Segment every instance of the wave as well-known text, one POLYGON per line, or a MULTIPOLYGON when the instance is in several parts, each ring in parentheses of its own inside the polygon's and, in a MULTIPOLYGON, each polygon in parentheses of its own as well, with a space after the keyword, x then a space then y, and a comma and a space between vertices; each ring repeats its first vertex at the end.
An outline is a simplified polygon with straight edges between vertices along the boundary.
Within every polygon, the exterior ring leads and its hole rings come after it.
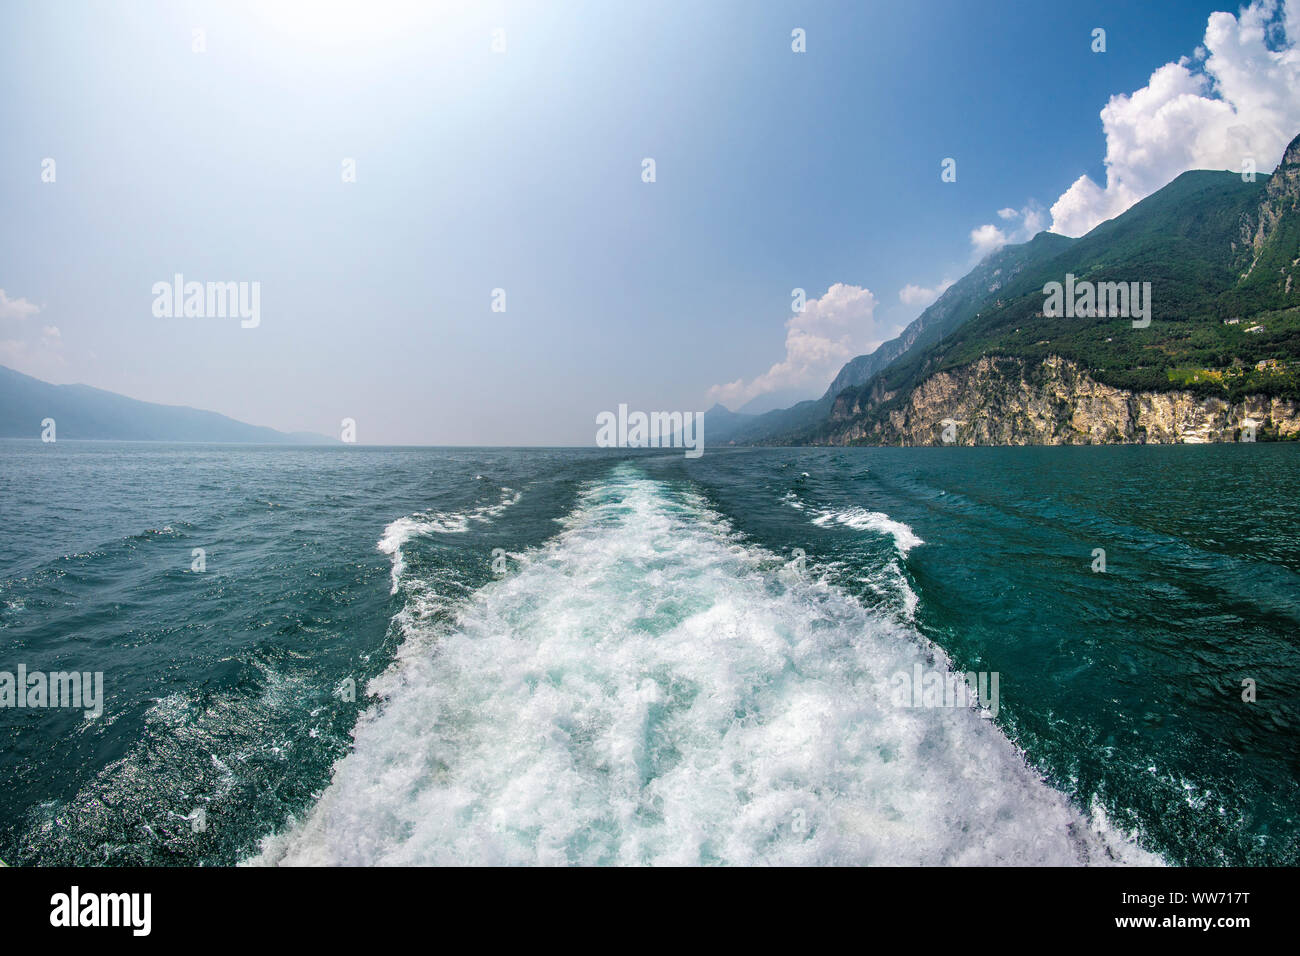
POLYGON ((469 532, 473 524, 489 524, 521 499, 522 493, 502 486, 499 501, 463 512, 426 511, 396 519, 387 526, 377 546, 378 550, 389 555, 392 563, 391 579, 392 583, 391 593, 398 593, 406 565, 402 550, 404 545, 418 537, 433 534, 463 534, 469 532))
POLYGON ((407 639, 394 665, 367 687, 381 699, 357 720, 352 751, 335 765, 331 783, 307 816, 264 840, 253 864, 1045 864, 1157 862, 1097 813, 1084 814, 1030 769, 1017 747, 972 709, 898 707, 881 687, 893 673, 948 665, 942 651, 893 617, 873 612, 833 584, 796 573, 740 537, 696 495, 622 467, 587 489, 555 539, 530 553, 514 574, 485 585, 461 603, 448 623, 407 639))
POLYGON ((874 512, 858 507, 835 511, 824 511, 812 520, 815 525, 825 527, 835 522, 856 530, 870 530, 892 537, 895 546, 904 557, 914 548, 925 543, 918 537, 910 526, 894 519, 882 512, 874 512))
POLYGON ((837 524, 860 530, 870 530, 889 537, 896 553, 894 557, 868 565, 864 569, 856 562, 831 562, 830 566, 838 572, 848 575, 847 581, 866 586, 874 595, 892 606, 904 622, 913 624, 919 604, 919 597, 912 587, 902 563, 912 549, 925 543, 909 526, 892 518, 883 512, 873 512, 858 508, 840 510, 820 509, 806 503, 793 491, 788 491, 781 502, 791 508, 814 515, 810 520, 815 525, 823 528, 837 524))

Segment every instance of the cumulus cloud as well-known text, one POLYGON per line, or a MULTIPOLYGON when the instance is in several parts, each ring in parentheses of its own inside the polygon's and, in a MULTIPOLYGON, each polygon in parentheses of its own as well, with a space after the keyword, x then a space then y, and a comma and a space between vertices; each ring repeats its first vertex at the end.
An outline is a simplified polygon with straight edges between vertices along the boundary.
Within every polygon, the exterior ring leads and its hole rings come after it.
POLYGON ((935 286, 928 288, 913 284, 906 285, 899 291, 899 299, 907 306, 925 308, 939 298, 946 289, 952 285, 954 280, 946 279, 935 286))
POLYGON ((20 320, 36 314, 40 311, 40 307, 22 298, 11 299, 4 289, 0 289, 0 319, 13 319, 20 320))
POLYGON ((1300 128, 1300 0, 1257 0, 1234 15, 1217 11, 1209 16, 1203 44, 1192 55, 1158 68, 1141 90, 1112 96, 1100 114, 1106 138, 1106 186, 1082 175, 1051 207, 1053 232, 1079 237, 1101 222, 1114 217, 1189 169, 1230 169, 1238 172, 1249 158, 1264 175, 1275 167, 1288 143, 1300 128))
POLYGON ((824 388, 845 362, 856 356, 872 350, 887 337, 876 325, 874 312, 877 301, 873 293, 859 286, 836 283, 820 298, 807 300, 803 312, 795 314, 786 322, 785 358, 749 382, 739 379, 730 383, 711 386, 707 394, 709 403, 720 402, 734 408, 760 395, 780 390, 806 388, 813 389, 824 388))
POLYGON ((992 224, 986 224, 971 230, 970 240, 975 258, 980 259, 1006 244, 1010 241, 1006 233, 998 227, 992 224))
POLYGON ((1039 204, 1032 202, 1020 211, 1020 224, 1018 232, 1018 241, 1026 241, 1032 238, 1040 232, 1047 228, 1047 213, 1039 204))
POLYGON ((1046 227, 1046 212, 1039 203, 1031 200, 1021 209, 1006 207, 998 211, 998 216, 1009 224, 1004 228, 991 224, 983 224, 970 232, 973 259, 978 260, 1009 243, 1026 242, 1046 227))

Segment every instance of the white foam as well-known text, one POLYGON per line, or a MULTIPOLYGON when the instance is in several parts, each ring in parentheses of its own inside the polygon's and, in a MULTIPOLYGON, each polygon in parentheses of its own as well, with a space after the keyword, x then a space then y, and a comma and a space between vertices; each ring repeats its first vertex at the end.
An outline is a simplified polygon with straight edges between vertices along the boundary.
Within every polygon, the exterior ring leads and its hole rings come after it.
POLYGON ((812 520, 814 524, 824 527, 834 522, 858 530, 869 530, 892 536, 896 548, 905 556, 913 548, 924 543, 907 524, 895 520, 885 513, 869 511, 858 507, 837 511, 827 511, 812 520))
POLYGON ((919 597, 912 588, 897 559, 892 557, 889 561, 858 579, 880 597, 896 602, 898 612, 904 620, 910 623, 915 621, 915 614, 919 604, 919 597))
POLYGON ((467 512, 447 513, 431 510, 396 519, 387 526, 377 546, 378 550, 389 555, 391 560, 391 593, 397 594, 406 567, 402 549, 405 544, 417 537, 432 534, 458 534, 467 532, 473 523, 485 524, 495 519, 520 500, 522 493, 503 486, 501 490, 501 500, 495 504, 482 506, 467 512))
POLYGON ((824 582, 772 571, 774 556, 741 542, 697 499, 623 469, 589 490, 559 536, 530 555, 517 573, 482 587, 461 606, 451 627, 406 641, 395 665, 368 688, 383 698, 358 721, 353 751, 336 765, 331 784, 305 819, 266 839, 255 862, 297 864, 851 864, 967 864, 1153 861, 1040 780, 995 725, 969 710, 896 707, 881 683, 935 652, 916 634, 824 582))

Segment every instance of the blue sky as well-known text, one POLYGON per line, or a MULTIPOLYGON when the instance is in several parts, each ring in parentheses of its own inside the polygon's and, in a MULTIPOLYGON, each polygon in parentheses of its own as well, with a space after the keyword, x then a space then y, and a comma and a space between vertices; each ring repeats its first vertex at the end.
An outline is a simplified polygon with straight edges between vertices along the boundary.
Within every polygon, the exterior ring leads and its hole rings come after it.
MULTIPOLYGON (((928 290, 964 274, 987 245, 971 240, 975 229, 993 244, 1024 230, 1023 209, 1049 227, 1054 203, 1084 176, 1105 188, 1107 147, 1133 189, 1150 191, 1189 164, 1221 165, 1215 122, 1244 130, 1266 171, 1299 126, 1295 86, 1283 90, 1265 69, 1288 69, 1280 14, 1256 10, 1269 35, 1255 50, 1232 29, 1217 42, 1224 88, 1204 87, 1200 112, 1158 104, 1154 72, 1186 55, 1191 83, 1212 10, 1238 11, 1223 3, 773 3, 335 4, 5 3, 0 9, 0 362, 54 382, 84 382, 146 400, 208 408, 261 425, 334 434, 349 416, 365 444, 592 444, 597 412, 617 408, 701 410, 722 396, 734 407, 753 397, 820 394, 838 367, 837 352, 884 340, 921 312, 928 290), (236 318, 156 318, 151 287, 179 272, 189 280, 260 282, 260 325, 243 329, 236 318), (769 380, 754 381, 787 356, 792 288, 818 301, 797 332, 815 347, 769 380), (1159 122, 1174 124, 1162 140, 1200 144, 1157 160, 1128 140, 1159 122), (1150 88, 1148 98, 1134 96, 1107 131, 1099 115, 1112 96, 1150 88), (957 182, 940 181, 943 158, 957 160, 957 182), (806 30, 806 53, 791 52, 791 29, 806 30), (1106 29, 1106 53, 1091 51, 1093 28, 1106 29), (356 159, 356 183, 342 182, 343 159, 356 159), (56 181, 41 182, 43 159, 56 160, 56 181), (656 182, 642 182, 643 158, 655 159, 656 182), (506 290, 506 311, 490 310, 495 288, 506 290), (496 29, 504 30, 505 53, 491 50, 496 29), (194 28, 204 29, 205 51, 194 52, 194 28)), ((1129 200, 1123 182, 1100 198, 1082 187, 1060 218, 1075 225, 1129 200)))

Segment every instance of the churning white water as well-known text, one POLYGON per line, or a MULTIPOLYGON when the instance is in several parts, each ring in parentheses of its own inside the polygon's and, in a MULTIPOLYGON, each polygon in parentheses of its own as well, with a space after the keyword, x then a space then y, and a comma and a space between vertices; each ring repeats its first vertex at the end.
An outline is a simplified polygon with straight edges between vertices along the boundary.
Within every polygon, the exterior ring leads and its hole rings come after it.
POLYGON ((946 659, 904 623, 868 610, 844 592, 785 567, 776 556, 743 542, 695 496, 622 467, 586 492, 561 534, 463 602, 451 627, 411 626, 397 663, 368 688, 382 700, 357 723, 354 750, 337 764, 331 783, 306 817, 265 841, 258 862, 298 864, 965 864, 1153 861, 1096 815, 1086 818, 1034 774, 996 726, 970 709, 897 707, 884 685, 893 674, 946 659))

